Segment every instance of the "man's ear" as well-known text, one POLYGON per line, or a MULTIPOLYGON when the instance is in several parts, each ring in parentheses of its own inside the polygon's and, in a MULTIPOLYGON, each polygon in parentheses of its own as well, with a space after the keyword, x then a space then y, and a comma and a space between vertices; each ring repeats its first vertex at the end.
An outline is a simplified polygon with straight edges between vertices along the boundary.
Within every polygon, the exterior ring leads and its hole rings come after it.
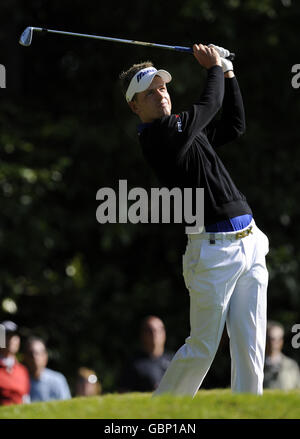
POLYGON ((138 115, 138 106, 134 100, 129 102, 128 103, 128 104, 131 109, 134 113, 138 115))

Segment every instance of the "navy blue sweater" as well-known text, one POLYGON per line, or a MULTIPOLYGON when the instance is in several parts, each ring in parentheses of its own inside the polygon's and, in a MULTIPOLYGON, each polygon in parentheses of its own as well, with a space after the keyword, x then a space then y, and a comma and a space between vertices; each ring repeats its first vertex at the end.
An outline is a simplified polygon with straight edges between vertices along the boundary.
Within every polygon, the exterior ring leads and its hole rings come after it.
POLYGON ((237 138, 245 131, 245 118, 242 98, 236 77, 225 79, 221 66, 214 66, 207 71, 207 78, 205 87, 199 99, 189 110, 163 117, 144 127, 139 137, 144 156, 156 174, 162 186, 169 188, 177 187, 184 188, 204 187, 204 221, 206 226, 214 223, 245 214, 253 214, 247 202, 245 197, 237 188, 217 153, 216 148, 237 138), (215 117, 222 107, 221 118, 215 117))

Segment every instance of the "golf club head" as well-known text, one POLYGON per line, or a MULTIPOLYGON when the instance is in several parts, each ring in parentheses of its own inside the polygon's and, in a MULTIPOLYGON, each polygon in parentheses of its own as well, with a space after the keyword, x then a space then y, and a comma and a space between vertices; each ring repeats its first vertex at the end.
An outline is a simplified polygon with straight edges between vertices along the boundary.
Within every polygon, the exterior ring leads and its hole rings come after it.
POLYGON ((27 27, 23 32, 19 40, 19 43, 24 46, 30 46, 32 41, 33 27, 27 27))

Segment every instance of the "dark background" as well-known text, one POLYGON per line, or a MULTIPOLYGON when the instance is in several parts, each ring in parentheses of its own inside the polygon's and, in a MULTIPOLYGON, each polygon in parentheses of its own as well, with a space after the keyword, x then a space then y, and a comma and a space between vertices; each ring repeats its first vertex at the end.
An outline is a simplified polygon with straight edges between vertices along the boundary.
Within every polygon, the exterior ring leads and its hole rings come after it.
MULTIPOLYGON (((137 347, 139 322, 145 315, 156 314, 164 320, 167 330, 167 349, 175 351, 189 334, 189 297, 182 278, 181 260, 186 238, 180 226, 170 225, 99 224, 96 220, 96 192, 102 187, 118 188, 119 179, 128 179, 128 188, 157 186, 156 179, 143 160, 136 134, 137 118, 130 112, 122 95, 118 79, 119 73, 138 61, 152 60, 156 67, 168 69, 174 78, 169 86, 174 112, 187 108, 201 93, 206 73, 191 55, 156 49, 69 37, 35 34, 32 45, 26 49, 17 42, 25 27, 32 26, 175 45, 191 46, 194 42, 213 43, 229 48, 237 54, 234 66, 244 98, 248 129, 242 138, 220 150, 220 155, 241 191, 245 193, 255 215, 256 224, 270 237, 270 252, 267 260, 270 275, 268 309, 268 317, 284 324, 286 331, 285 352, 300 362, 300 352, 291 346, 292 326, 300 321, 299 279, 300 243, 299 198, 299 138, 300 90, 292 87, 292 66, 300 62, 298 34, 300 18, 300 3, 292 0, 232 0, 226 1, 194 0, 166 2, 149 0, 114 3, 93 1, 2 0, 0 8, 0 63, 6 67, 6 88, 0 89, 0 320, 12 319, 22 327, 22 335, 36 334, 46 338, 51 358, 49 365, 64 373, 72 385, 77 368, 84 365, 95 369, 99 375, 105 392, 115 391, 117 378, 125 358, 137 347)), ((227 338, 204 384, 209 387, 229 382, 227 338)))

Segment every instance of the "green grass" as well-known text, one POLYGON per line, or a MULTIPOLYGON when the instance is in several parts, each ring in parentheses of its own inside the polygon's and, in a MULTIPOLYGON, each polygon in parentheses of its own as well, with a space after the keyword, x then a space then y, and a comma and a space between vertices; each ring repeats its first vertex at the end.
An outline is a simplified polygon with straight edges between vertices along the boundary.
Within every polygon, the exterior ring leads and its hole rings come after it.
POLYGON ((265 391, 264 396, 258 396, 246 394, 232 394, 230 390, 201 390, 195 398, 164 395, 151 399, 151 393, 107 394, 99 397, 75 398, 65 401, 57 401, 0 407, 0 419, 300 419, 300 391, 283 392, 279 391, 265 391))

